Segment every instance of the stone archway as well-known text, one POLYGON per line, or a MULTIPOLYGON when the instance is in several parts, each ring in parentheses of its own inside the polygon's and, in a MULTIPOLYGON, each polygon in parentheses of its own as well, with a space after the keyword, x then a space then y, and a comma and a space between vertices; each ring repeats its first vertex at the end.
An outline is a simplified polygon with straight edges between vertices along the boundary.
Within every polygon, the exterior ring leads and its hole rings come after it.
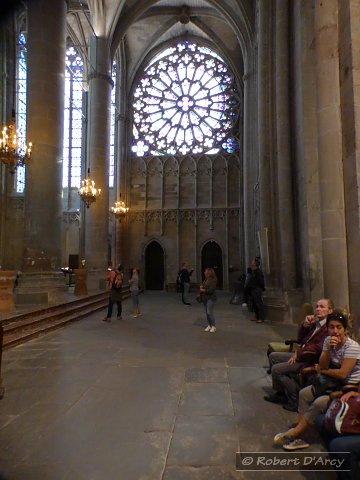
POLYGON ((218 280, 218 289, 223 289, 223 272, 222 251, 221 247, 214 241, 208 241, 202 248, 201 256, 201 260, 202 276, 205 268, 213 268, 217 276, 218 280))
POLYGON ((164 290, 164 251, 161 245, 157 241, 153 241, 146 247, 145 254, 145 288, 148 290, 164 290))

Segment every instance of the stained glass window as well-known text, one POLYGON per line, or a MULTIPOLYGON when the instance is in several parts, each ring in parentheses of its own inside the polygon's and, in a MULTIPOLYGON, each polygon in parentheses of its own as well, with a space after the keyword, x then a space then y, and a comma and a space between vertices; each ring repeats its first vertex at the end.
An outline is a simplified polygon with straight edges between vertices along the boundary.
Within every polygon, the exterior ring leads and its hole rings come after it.
POLYGON ((155 57, 147 67, 134 92, 133 107, 133 134, 132 151, 138 156, 151 155, 201 153, 214 154, 221 152, 233 152, 239 146, 233 135, 238 121, 240 106, 234 76, 226 63, 219 55, 208 48, 192 42, 185 41, 163 51, 155 57))
POLYGON ((65 85, 64 125, 63 171, 63 188, 70 187, 79 188, 81 181, 82 140, 83 110, 83 80, 84 68, 82 59, 74 47, 68 47, 66 54, 65 85))
MULTIPOLYGON (((26 86, 27 74, 27 64, 26 55, 27 51, 26 44, 26 37, 24 32, 21 32, 18 37, 17 52, 17 62, 16 85, 17 98, 16 113, 16 125, 18 133, 19 143, 24 145, 26 142, 26 98, 27 90, 26 86)), ((23 193, 25 188, 25 166, 19 166, 16 170, 16 191, 19 193, 23 193)))
POLYGON ((113 86, 111 94, 110 124, 110 131, 109 154, 109 186, 110 188, 114 187, 115 165, 115 135, 116 113, 116 108, 115 104, 116 98, 116 85, 117 73, 116 64, 114 61, 112 71, 112 76, 113 86))

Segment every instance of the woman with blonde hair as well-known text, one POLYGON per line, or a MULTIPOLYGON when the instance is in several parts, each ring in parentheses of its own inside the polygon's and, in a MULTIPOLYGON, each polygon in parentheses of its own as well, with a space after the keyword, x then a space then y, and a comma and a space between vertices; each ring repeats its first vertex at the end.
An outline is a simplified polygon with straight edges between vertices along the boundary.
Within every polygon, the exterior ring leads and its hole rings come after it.
POLYGON ((212 268, 206 268, 204 272, 205 278, 203 282, 200 286, 200 290, 201 300, 204 305, 207 319, 208 325, 205 329, 206 332, 212 333, 216 332, 215 320, 213 312, 216 300, 216 294, 217 278, 215 272, 212 268))

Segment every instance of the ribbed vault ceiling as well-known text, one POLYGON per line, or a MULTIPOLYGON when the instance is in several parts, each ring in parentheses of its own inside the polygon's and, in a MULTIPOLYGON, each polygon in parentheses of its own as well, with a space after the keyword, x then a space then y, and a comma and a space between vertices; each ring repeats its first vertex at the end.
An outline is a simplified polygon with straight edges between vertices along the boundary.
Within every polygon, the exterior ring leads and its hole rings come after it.
POLYGON ((130 85, 138 69, 146 60, 148 55, 170 42, 175 38, 185 37, 201 39, 228 59, 234 68, 242 74, 244 70, 243 66, 248 50, 252 47, 255 16, 255 0, 98 0, 70 0, 69 5, 68 21, 70 35, 77 38, 80 45, 84 44, 92 30, 98 36, 107 37, 113 57, 120 48, 126 55, 121 59, 126 63, 128 82, 130 85))

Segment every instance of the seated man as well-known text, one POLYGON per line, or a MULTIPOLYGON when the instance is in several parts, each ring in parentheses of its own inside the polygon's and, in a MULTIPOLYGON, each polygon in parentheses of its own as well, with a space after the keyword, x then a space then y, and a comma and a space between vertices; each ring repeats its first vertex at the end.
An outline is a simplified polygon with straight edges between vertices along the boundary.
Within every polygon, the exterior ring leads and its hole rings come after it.
POLYGON ((269 359, 271 368, 272 380, 272 385, 275 393, 263 396, 265 400, 275 403, 285 403, 284 408, 290 411, 297 411, 298 393, 300 388, 294 376, 301 372, 303 368, 318 362, 327 333, 326 320, 328 315, 332 312, 334 307, 332 301, 328 299, 321 299, 316 303, 315 315, 308 315, 300 328, 298 336, 298 342, 300 346, 295 352, 274 352, 270 354, 269 359))

